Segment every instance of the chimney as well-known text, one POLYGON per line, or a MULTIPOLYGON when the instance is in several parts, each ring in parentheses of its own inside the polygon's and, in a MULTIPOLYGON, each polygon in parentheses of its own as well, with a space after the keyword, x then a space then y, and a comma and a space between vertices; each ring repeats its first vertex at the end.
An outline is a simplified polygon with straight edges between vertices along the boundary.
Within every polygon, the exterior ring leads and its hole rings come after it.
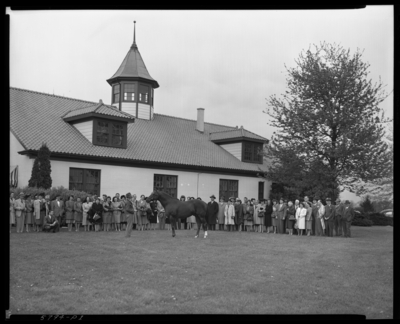
POLYGON ((197 108, 197 121, 196 130, 203 133, 204 131, 204 108, 197 108))

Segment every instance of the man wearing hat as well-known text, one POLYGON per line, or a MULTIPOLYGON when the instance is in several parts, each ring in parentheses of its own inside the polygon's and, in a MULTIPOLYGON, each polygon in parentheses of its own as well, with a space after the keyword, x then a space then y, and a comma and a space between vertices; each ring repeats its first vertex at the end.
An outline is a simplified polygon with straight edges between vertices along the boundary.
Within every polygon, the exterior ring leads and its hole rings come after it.
POLYGON ((354 211, 350 204, 349 200, 346 200, 345 202, 345 206, 342 220, 344 237, 351 237, 351 230, 350 232, 351 223, 354 218, 354 211))
POLYGON ((208 227, 211 230, 215 230, 217 220, 218 210, 219 212, 219 207, 218 203, 213 200, 215 200, 215 196, 213 195, 210 196, 211 201, 207 204, 207 210, 206 219, 208 227))
POLYGON ((335 209, 333 205, 331 204, 331 200, 330 198, 326 198, 326 202, 324 218, 325 224, 325 235, 331 237, 333 237, 334 220, 335 216, 335 209))
POLYGON ((24 216, 25 205, 24 198, 24 193, 20 191, 19 198, 15 200, 14 205, 16 221, 17 227, 16 225, 16 229, 17 233, 22 233, 23 231, 24 221, 25 223, 24 216))
POLYGON ((335 212, 334 219, 334 223, 335 235, 338 236, 342 236, 343 230, 343 222, 342 218, 344 213, 344 206, 341 202, 339 198, 337 198, 336 201, 335 212))
POLYGON ((130 237, 131 235, 132 228, 134 215, 135 210, 134 209, 132 200, 132 196, 130 192, 129 192, 125 195, 126 199, 125 205, 124 207, 126 215, 127 222, 126 233, 126 237, 130 237))

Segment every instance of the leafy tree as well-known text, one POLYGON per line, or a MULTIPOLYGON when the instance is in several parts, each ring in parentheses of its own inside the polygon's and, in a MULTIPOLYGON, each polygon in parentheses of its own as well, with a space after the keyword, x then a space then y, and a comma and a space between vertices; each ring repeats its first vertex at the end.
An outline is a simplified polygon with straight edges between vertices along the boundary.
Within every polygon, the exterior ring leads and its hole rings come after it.
POLYGON ((36 158, 35 158, 32 170, 31 177, 28 183, 28 187, 40 187, 46 189, 50 188, 52 184, 52 180, 50 175, 51 173, 50 155, 51 153, 46 144, 44 142, 39 150, 36 158))
POLYGON ((347 50, 340 46, 323 43, 315 47, 315 51, 309 50, 302 52, 297 60, 295 68, 287 68, 287 92, 280 99, 273 95, 267 99, 267 108, 264 112, 271 117, 270 125, 277 129, 264 153, 271 161, 271 167, 265 176, 275 182, 281 183, 287 188, 294 187, 296 192, 301 192, 324 196, 337 197, 340 191, 348 188, 352 193, 356 188, 355 182, 359 179, 367 181, 383 178, 390 174, 391 160, 387 150, 387 145, 382 139, 384 132, 383 124, 389 122, 379 105, 387 96, 381 82, 373 84, 371 80, 367 80, 369 64, 362 61, 362 53, 358 51, 353 55, 347 50))
POLYGON ((368 213, 375 212, 374 207, 370 199, 369 200, 369 196, 366 196, 363 200, 362 202, 361 200, 360 206, 363 210, 364 212, 368 213))

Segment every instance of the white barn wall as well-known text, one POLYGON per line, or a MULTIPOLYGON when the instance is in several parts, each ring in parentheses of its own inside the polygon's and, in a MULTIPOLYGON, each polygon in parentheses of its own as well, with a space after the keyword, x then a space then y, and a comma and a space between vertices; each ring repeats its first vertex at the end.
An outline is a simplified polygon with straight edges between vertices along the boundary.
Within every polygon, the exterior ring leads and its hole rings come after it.
POLYGON ((90 120, 89 121, 77 123, 73 124, 74 127, 86 138, 92 143, 93 127, 93 122, 94 121, 90 120))
POLYGON ((121 102, 121 111, 125 112, 132 115, 136 117, 136 102, 121 102))
POLYGON ((14 166, 18 165, 18 187, 23 187, 27 186, 31 175, 34 159, 31 159, 25 155, 18 154, 19 151, 23 151, 25 150, 16 137, 10 132, 10 166, 14 166))
POLYGON ((237 158, 237 159, 242 160, 242 143, 240 142, 241 143, 237 143, 225 144, 219 146, 224 149, 237 158))
POLYGON ((146 104, 144 104, 138 103, 138 118, 145 119, 149 120, 150 118, 150 106, 146 104))
POLYGON ((69 167, 96 169, 101 170, 100 194, 106 194, 111 196, 118 192, 122 195, 128 192, 135 194, 139 197, 141 194, 148 195, 153 191, 154 174, 158 174, 173 175, 178 177, 177 188, 177 193, 178 199, 181 195, 199 197, 208 202, 210 194, 214 194, 218 199, 219 191, 219 180, 224 179, 239 180, 239 197, 243 198, 244 196, 258 198, 258 186, 259 178, 228 175, 224 175, 178 171, 159 169, 152 169, 129 167, 85 163, 58 161, 51 161, 52 171, 53 186, 62 186, 68 188, 69 184, 69 167))

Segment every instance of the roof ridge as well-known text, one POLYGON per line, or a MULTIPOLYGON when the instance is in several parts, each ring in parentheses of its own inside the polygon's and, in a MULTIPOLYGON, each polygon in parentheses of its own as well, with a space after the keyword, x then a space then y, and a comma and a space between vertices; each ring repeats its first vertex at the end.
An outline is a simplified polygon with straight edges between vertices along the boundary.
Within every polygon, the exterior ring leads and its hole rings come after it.
POLYGON ((255 133, 244 128, 242 129, 252 134, 263 138, 267 140, 268 140, 268 139, 255 133))
POLYGON ((220 133, 225 132, 229 132, 237 130, 239 130, 239 129, 235 127, 234 129, 225 130, 221 131, 210 132, 210 134, 220 133))
POLYGON ((14 89, 16 90, 29 92, 39 94, 55 97, 57 97, 65 99, 73 100, 81 102, 91 103, 92 104, 96 104, 96 102, 89 101, 85 100, 68 97, 58 95, 50 94, 43 92, 35 91, 21 88, 15 87, 10 86, 10 89, 14 89))
MULTIPOLYGON (((156 115, 168 117, 178 119, 186 120, 190 121, 197 122, 197 120, 180 117, 167 115, 163 114, 155 113, 153 114, 156 115)), ((232 129, 225 131, 230 131, 236 128, 232 126, 230 126, 219 124, 212 123, 208 122, 203 122, 206 124, 218 126, 227 127, 231 127, 232 129)))

